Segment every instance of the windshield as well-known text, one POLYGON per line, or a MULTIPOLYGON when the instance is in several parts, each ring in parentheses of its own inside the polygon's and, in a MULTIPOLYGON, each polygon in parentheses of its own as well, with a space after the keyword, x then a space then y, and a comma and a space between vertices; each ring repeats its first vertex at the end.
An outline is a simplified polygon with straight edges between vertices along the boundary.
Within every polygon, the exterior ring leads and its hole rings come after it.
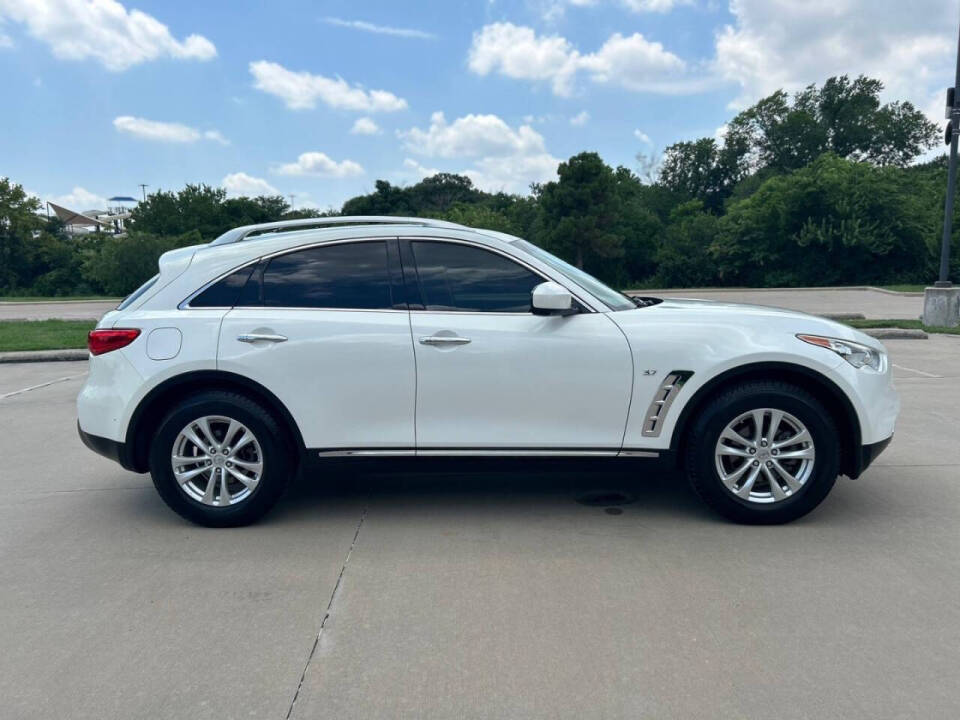
POLYGON ((636 309, 637 305, 627 296, 611 288, 592 276, 537 246, 525 240, 517 239, 514 244, 549 266, 589 292, 614 311, 630 309, 636 309))

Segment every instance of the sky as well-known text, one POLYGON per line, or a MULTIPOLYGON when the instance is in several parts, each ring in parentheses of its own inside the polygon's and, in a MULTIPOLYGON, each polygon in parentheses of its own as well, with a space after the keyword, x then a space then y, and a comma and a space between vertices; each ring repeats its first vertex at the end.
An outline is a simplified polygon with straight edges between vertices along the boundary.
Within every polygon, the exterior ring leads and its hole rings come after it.
POLYGON ((607 163, 638 169, 637 154, 655 155, 674 142, 721 134, 725 123, 739 110, 778 88, 794 90, 837 74, 867 74, 886 83, 885 99, 909 100, 943 125, 944 88, 953 82, 960 0, 438 0, 434 2, 383 0, 186 2, 178 0, 0 0, 0 172, 36 195, 81 210, 105 207, 110 196, 174 189, 200 182, 224 187, 232 195, 284 194, 297 207, 338 208, 346 198, 372 191, 377 178, 408 185, 438 171, 465 173, 483 190, 526 193, 531 183, 554 179, 558 162, 584 150, 598 151, 607 163))

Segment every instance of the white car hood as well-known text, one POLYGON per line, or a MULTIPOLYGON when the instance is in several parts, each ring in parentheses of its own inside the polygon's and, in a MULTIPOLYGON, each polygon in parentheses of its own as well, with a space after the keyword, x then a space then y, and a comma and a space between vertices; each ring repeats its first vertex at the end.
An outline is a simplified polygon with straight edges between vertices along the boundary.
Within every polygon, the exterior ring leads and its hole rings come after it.
MULTIPOLYGON (((881 350, 885 349, 879 341, 854 328, 839 322, 811 314, 783 308, 695 299, 667 298, 657 305, 619 313, 612 313, 613 317, 628 313, 642 323, 643 313, 650 313, 662 321, 674 315, 679 322, 689 323, 692 315, 705 326, 715 325, 722 326, 738 325, 746 328, 780 330, 796 334, 813 334, 857 342, 881 350)), ((628 325, 634 325, 632 318, 628 325)))

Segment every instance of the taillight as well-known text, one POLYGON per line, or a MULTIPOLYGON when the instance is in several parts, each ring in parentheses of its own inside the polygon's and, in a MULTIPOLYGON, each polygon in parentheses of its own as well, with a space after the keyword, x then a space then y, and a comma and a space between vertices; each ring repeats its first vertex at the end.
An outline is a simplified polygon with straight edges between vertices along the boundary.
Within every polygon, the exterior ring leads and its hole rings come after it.
POLYGON ((135 340, 141 332, 139 329, 96 329, 89 332, 88 337, 88 349, 92 355, 99 355, 125 347, 135 340))

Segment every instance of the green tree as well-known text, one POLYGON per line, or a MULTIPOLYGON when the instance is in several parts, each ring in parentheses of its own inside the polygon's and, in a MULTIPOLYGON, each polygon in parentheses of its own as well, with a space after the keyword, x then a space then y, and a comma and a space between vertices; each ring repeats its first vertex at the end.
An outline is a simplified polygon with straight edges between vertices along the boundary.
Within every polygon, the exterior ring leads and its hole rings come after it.
POLYGON ((719 281, 709 251, 717 236, 719 219, 715 214, 706 211, 701 201, 693 200, 677 206, 671 214, 670 222, 660 240, 655 259, 657 268, 653 283, 656 287, 700 287, 714 285, 719 281))
POLYGON ((922 281, 929 260, 926 239, 935 231, 931 217, 913 193, 900 169, 882 168, 825 154, 808 166, 790 174, 770 178, 749 198, 732 204, 719 224, 718 237, 709 250, 724 283, 762 286, 825 285, 922 281))
POLYGON ((540 215, 537 226, 537 241, 549 250, 567 259, 578 267, 594 272, 606 265, 608 260, 624 258, 624 245, 622 236, 617 233, 618 213, 621 203, 613 170, 594 152, 583 152, 560 164, 558 170, 559 179, 542 185, 539 193, 540 215))
POLYGON ((779 90, 739 114, 729 123, 728 137, 747 144, 756 167, 767 167, 779 171, 798 169, 812 162, 824 152, 830 152, 840 157, 868 161, 875 164, 905 166, 936 142, 939 130, 909 102, 880 103, 883 82, 862 76, 852 80, 845 75, 829 78, 821 88, 811 85, 795 95, 792 101, 785 91, 779 90))
POLYGON ((179 192, 159 191, 151 194, 131 212, 131 226, 139 232, 159 236, 177 236, 196 231, 207 241, 212 240, 227 230, 242 225, 278 221, 289 210, 289 206, 281 196, 274 196, 227 198, 225 190, 202 184, 197 185, 188 184, 179 192))
POLYGON ((125 236, 103 236, 86 256, 83 265, 83 275, 99 292, 114 296, 123 296, 128 294, 157 272, 157 261, 164 252, 184 246, 200 244, 204 241, 197 230, 178 236, 168 237, 132 232, 125 236))
POLYGON ((7 177, 0 177, 0 290, 9 291, 28 286, 31 274, 26 251, 30 244, 35 233, 39 233, 43 223, 40 217, 36 214, 40 207, 40 202, 37 198, 28 196, 21 185, 13 183, 7 177))

